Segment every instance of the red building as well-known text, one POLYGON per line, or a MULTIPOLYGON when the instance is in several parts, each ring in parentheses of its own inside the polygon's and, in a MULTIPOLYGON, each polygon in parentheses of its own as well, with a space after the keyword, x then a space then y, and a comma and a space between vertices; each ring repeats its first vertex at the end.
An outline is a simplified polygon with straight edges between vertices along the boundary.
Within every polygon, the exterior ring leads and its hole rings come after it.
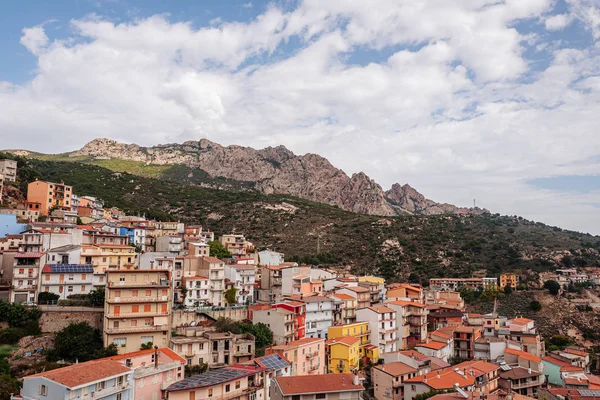
POLYGON ((305 317, 306 311, 305 304, 300 302, 294 301, 287 301, 282 303, 274 304, 271 308, 281 308, 285 309, 294 313, 294 340, 298 340, 304 338, 306 334, 306 324, 305 317))

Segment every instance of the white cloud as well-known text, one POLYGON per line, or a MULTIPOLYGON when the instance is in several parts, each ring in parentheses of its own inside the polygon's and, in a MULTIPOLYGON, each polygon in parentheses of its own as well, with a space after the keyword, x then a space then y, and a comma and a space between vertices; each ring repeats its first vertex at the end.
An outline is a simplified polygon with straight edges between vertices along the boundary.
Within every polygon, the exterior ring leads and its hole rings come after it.
POLYGON ((30 28, 24 28, 22 37, 20 39, 20 43, 28 49, 31 53, 35 55, 39 55, 42 50, 48 45, 49 39, 45 33, 43 26, 42 25, 30 28))
POLYGON ((568 14, 557 14, 549 17, 545 20, 545 28, 550 31, 558 31, 563 29, 572 22, 572 17, 568 14))
POLYGON ((253 7, 253 4, 250 2, 248 2, 244 4, 243 3, 242 7, 248 9, 253 7))
POLYGON ((593 35, 596 40, 600 38, 600 5, 597 0, 566 0, 566 1, 570 8, 572 15, 580 20, 593 35))
MULTIPOLYGON (((298 153, 318 152, 349 173, 363 170, 386 187, 397 181, 408 182, 435 200, 470 205, 475 197, 479 204, 496 212, 521 215, 570 228, 599 232, 600 220, 591 203, 600 203, 600 195, 559 194, 533 188, 524 182, 542 176, 590 174, 598 172, 600 109, 600 47, 572 50, 561 44, 543 42, 543 35, 520 31, 515 27, 524 20, 535 24, 553 12, 551 0, 524 1, 520 0, 412 1, 381 0, 378 7, 365 8, 362 1, 327 2, 308 0, 289 12, 272 5, 250 23, 216 21, 199 29, 186 22, 172 23, 165 14, 118 24, 95 17, 73 20, 73 38, 50 43, 41 27, 25 28, 22 43, 39 58, 35 78, 22 86, 0 81, 0 130, 3 134, 2 147, 54 152, 69 151, 98 136, 148 145, 209 137, 219 143, 261 146, 284 144, 298 153), (528 46, 553 51, 549 66, 536 72, 524 54, 528 46), (296 51, 284 53, 281 46, 291 40, 299 44, 296 51), (381 51, 390 56, 373 62, 367 54, 381 51)), ((587 27, 593 34, 593 17, 587 27)), ((573 5, 568 15, 579 12, 573 5)))

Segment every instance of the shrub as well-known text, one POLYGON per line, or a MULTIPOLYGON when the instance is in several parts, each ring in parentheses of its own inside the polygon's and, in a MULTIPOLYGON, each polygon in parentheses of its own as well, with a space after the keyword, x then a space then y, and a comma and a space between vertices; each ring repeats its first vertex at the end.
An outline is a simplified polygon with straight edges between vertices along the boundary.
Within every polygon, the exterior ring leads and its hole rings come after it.
POLYGON ((534 300, 530 302, 529 307, 532 311, 537 312, 541 310, 542 308, 541 302, 534 300))
POLYGON ((549 280, 544 283, 544 288, 549 290, 548 291, 553 295, 557 295, 559 293, 560 289, 560 284, 556 281, 552 280, 549 280))
POLYGON ((0 331, 0 344, 17 344, 20 339, 26 335, 25 330, 21 328, 7 328, 0 331))
POLYGON ((38 296, 38 304, 44 304, 53 303, 57 301, 60 297, 58 294, 50 292, 41 292, 38 296))
POLYGON ((74 307, 78 307, 76 306, 83 307, 88 307, 92 304, 87 300, 59 300, 58 304, 59 306, 74 307))

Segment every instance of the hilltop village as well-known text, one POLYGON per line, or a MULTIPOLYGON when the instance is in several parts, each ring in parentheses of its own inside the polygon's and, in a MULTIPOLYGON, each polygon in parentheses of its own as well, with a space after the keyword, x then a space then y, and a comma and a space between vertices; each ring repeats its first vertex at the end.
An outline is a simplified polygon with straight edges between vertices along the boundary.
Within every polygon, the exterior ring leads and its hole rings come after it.
MULTIPOLYGON (((200 226, 127 215, 117 208, 105 208, 102 199, 78 195, 64 182, 33 181, 28 185, 26 202, 0 211, 0 299, 12 308, 40 312, 40 338, 82 323, 99 330, 106 353, 100 358, 60 360, 59 367, 20 376, 21 393, 12 393, 10 398, 27 400, 40 399, 195 400, 208 399, 378 399, 600 399, 600 377, 593 374, 595 357, 588 349, 571 342, 548 344, 538 331, 535 320, 518 315, 500 315, 495 306, 490 314, 468 312, 463 294, 467 292, 489 295, 517 290, 521 278, 515 273, 465 278, 432 278, 428 287, 408 282, 391 283, 376 275, 356 276, 347 268, 318 268, 287 261, 285 255, 272 249, 258 249, 240 232, 211 232, 200 226)), ((574 285, 599 285, 600 272, 564 269, 543 276, 543 284, 556 295, 574 285)), ((45 353, 35 346, 36 335, 18 338, 19 344, 18 362, 36 359, 45 353)), ((15 180, 16 163, 4 159, 0 164, 0 182, 15 180)), ((3 321, 5 329, 13 329, 13 320, 3 321)))

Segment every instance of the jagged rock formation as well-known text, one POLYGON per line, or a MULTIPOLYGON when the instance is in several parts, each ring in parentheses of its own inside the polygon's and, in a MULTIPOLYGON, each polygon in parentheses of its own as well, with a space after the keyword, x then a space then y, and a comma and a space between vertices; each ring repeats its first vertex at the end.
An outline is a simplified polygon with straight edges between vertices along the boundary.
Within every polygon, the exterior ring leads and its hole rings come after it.
POLYGON ((181 144, 172 144, 144 147, 133 144, 125 144, 107 139, 95 139, 87 144, 80 150, 70 153, 70 157, 84 156, 99 159, 113 158, 144 162, 148 164, 164 165, 181 164, 206 171, 212 177, 223 177, 239 181, 254 182, 256 188, 266 193, 287 194, 314 201, 336 205, 345 210, 361 213, 388 216, 403 214, 448 214, 481 213, 487 211, 476 208, 461 208, 448 204, 440 204, 426 198, 408 185, 394 184, 390 190, 384 192, 380 185, 363 173, 354 174, 350 177, 341 170, 335 167, 326 159, 316 154, 296 155, 283 146, 269 147, 261 150, 235 145, 226 147, 205 139, 198 141, 188 141, 181 144))

